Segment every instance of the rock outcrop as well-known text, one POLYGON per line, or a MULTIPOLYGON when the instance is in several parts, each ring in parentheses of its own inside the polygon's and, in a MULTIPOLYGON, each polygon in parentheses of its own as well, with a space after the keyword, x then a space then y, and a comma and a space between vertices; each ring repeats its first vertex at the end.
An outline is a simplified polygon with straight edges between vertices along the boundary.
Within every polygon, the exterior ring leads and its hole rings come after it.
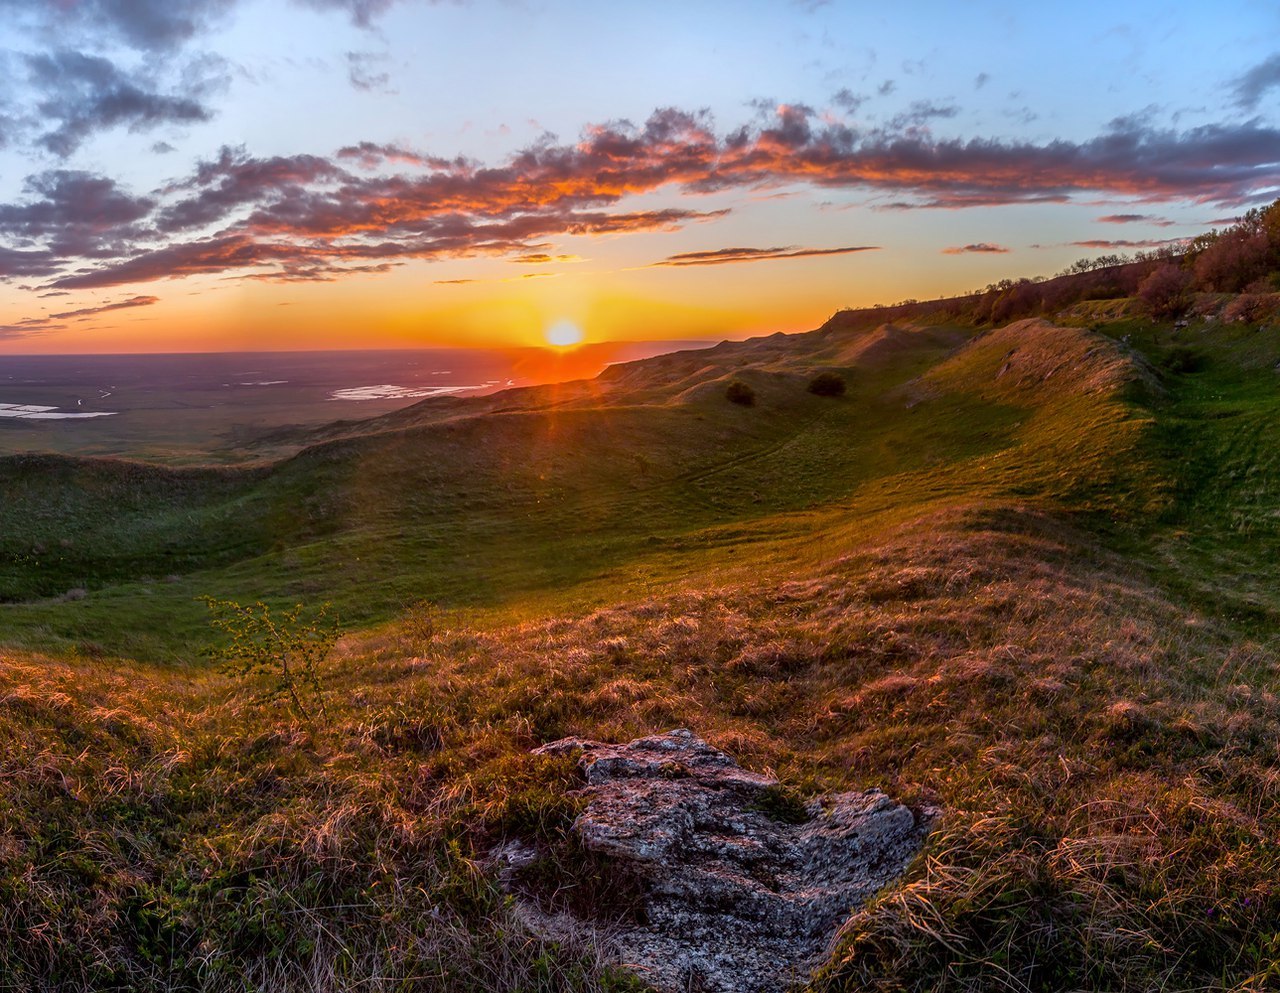
MULTIPOLYGON (((836 931, 851 910, 901 874, 922 843, 926 825, 912 811, 877 790, 828 795, 803 804, 779 788, 776 779, 742 769, 734 759, 683 729, 619 745, 569 738, 538 748, 540 754, 581 753, 586 807, 572 828, 587 851, 617 862, 619 874, 640 882, 644 911, 637 920, 611 925, 608 935, 627 964, 660 991, 773 993, 804 977, 819 963, 836 931)), ((509 877, 518 872, 519 852, 508 849, 509 877)), ((529 906, 531 922, 552 923, 529 906)))

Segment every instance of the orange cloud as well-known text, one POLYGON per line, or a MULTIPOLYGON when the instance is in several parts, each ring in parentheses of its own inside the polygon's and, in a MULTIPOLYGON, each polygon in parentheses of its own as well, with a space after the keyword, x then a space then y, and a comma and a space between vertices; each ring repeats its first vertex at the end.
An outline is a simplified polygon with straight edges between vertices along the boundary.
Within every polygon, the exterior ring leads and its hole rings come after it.
MULTIPOLYGON (((59 170, 29 180, 27 202, 0 205, 0 275, 45 278, 44 289, 104 287, 200 273, 240 273, 260 279, 305 280, 340 278, 344 273, 377 271, 399 260, 503 254, 541 263, 555 237, 671 230, 727 214, 684 207, 637 211, 619 209, 627 198, 667 189, 686 195, 738 189, 754 194, 787 186, 858 188, 892 195, 881 209, 948 208, 1066 201, 1081 192, 1237 204, 1274 187, 1280 177, 1280 131, 1255 121, 1168 133, 1125 119, 1090 141, 1012 142, 993 139, 936 139, 909 120, 867 131, 820 117, 803 105, 780 105, 764 123, 720 135, 706 113, 659 109, 641 127, 622 123, 588 126, 575 144, 542 141, 495 165, 432 156, 399 147, 364 143, 342 149, 332 158, 308 155, 255 158, 228 148, 187 178, 151 195, 133 197, 106 178, 59 170)), ((664 260, 664 265, 703 265, 845 252, 855 249, 728 249, 664 260)), ((946 109, 929 105, 918 114, 944 117, 946 109)))
POLYGON ((729 248, 676 254, 652 265, 673 267, 718 265, 776 259, 788 259, 847 254, 878 250, 880 246, 854 246, 835 248, 729 248))

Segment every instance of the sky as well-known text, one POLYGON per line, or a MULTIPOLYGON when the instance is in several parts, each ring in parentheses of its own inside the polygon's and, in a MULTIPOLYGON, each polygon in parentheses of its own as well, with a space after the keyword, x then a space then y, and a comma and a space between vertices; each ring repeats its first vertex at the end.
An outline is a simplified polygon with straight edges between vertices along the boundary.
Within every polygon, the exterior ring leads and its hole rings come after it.
POLYGON ((0 0, 0 353, 104 353, 526 345, 570 341, 717 339, 814 328, 840 308, 966 292, 1007 277, 1052 275, 1079 258, 1151 248, 1196 235, 1280 196, 1280 6, 1272 2, 876 3, 807 0, 611 3, 499 0, 0 0))

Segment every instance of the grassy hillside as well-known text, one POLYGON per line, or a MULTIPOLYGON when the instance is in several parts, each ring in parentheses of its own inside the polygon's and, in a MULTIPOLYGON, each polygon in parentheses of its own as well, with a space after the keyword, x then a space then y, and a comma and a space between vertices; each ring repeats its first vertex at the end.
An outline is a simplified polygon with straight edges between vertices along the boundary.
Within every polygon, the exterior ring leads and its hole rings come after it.
POLYGON ((603 870, 569 846, 571 768, 527 751, 564 734, 618 739, 684 725, 803 792, 875 785, 946 814, 909 876, 851 919, 813 990, 1264 989, 1280 981, 1280 686, 1276 535, 1280 338, 1256 327, 1196 322, 1185 328, 1083 313, 1076 328, 1032 320, 997 329, 856 325, 843 318, 810 335, 762 339, 619 366, 593 382, 417 405, 361 426, 322 430, 302 454, 272 467, 206 470, 26 457, 0 466, 0 698, 0 909, 0 972, 19 987, 232 990, 620 990, 637 988, 597 944, 534 938, 497 890, 483 855, 503 836, 546 842, 545 900, 618 913, 603 870), (331 600, 349 630, 321 671, 330 718, 304 723, 281 704, 253 702, 260 685, 214 672, 195 651, 212 640, 200 594, 275 605, 331 600), (814 397, 805 386, 828 369, 846 377, 844 398, 814 397), (724 399, 731 379, 753 388, 753 407, 724 399))
MULTIPOLYGON (((861 513, 886 505, 906 506, 960 492, 1074 501, 1072 511, 1103 512, 1135 495, 1110 487, 1098 465, 1063 460, 1101 460, 1137 444, 1147 416, 1126 404, 1116 347, 1083 330, 1049 334, 1032 322, 964 348, 971 333, 956 329, 819 331, 632 363, 592 383, 518 391, 472 402, 432 402, 370 422, 361 434, 331 437, 272 469, 183 470, 115 461, 16 456, 0 463, 0 610, 10 641, 37 647, 93 646, 146 658, 180 658, 205 636, 200 595, 276 603, 328 598, 351 624, 381 620, 423 597, 447 606, 491 607, 536 595, 559 603, 608 602, 701 569, 722 568, 745 534, 805 530, 804 514, 840 503, 861 513), (815 397, 805 387, 817 370, 840 370, 850 385, 843 399, 815 397), (736 377, 756 390, 755 406, 726 403, 725 384, 736 377), (1095 396, 1076 377, 1085 369, 1117 387, 1112 399, 1095 396), (1008 351, 1014 373, 995 380, 1008 351)), ((1152 479, 1137 499, 1148 501, 1160 484, 1152 479)))

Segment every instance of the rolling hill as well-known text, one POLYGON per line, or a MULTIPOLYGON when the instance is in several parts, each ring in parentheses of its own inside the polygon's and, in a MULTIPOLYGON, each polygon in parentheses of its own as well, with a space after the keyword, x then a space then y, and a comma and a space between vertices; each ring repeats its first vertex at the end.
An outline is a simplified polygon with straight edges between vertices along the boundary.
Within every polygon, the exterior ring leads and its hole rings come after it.
POLYGON ((572 766, 527 754, 534 745, 568 734, 613 741, 682 725, 805 792, 872 785, 946 813, 908 877, 854 915, 812 989, 1262 989, 1280 978, 1280 756, 1277 567, 1280 337, 1260 326, 1196 320, 1183 327, 1083 312, 1060 324, 1035 317, 988 329, 934 319, 885 323, 838 317, 810 334, 763 338, 618 365, 591 381, 424 402, 370 421, 296 433, 294 457, 240 467, 177 468, 110 459, 18 455, 0 460, 0 733, 12 742, 0 774, 0 971, 43 987, 182 989, 637 989, 586 939, 533 937, 500 894, 482 856, 498 837, 536 837, 551 847, 548 888, 578 887, 607 914, 609 891, 566 846, 572 766), (201 595, 280 609, 329 601, 348 631, 321 670, 330 718, 309 724, 212 667, 199 653, 214 640, 201 595), (845 378, 844 397, 815 397, 806 387, 822 371, 845 378), (755 403, 728 402, 729 383, 746 383, 755 403))

